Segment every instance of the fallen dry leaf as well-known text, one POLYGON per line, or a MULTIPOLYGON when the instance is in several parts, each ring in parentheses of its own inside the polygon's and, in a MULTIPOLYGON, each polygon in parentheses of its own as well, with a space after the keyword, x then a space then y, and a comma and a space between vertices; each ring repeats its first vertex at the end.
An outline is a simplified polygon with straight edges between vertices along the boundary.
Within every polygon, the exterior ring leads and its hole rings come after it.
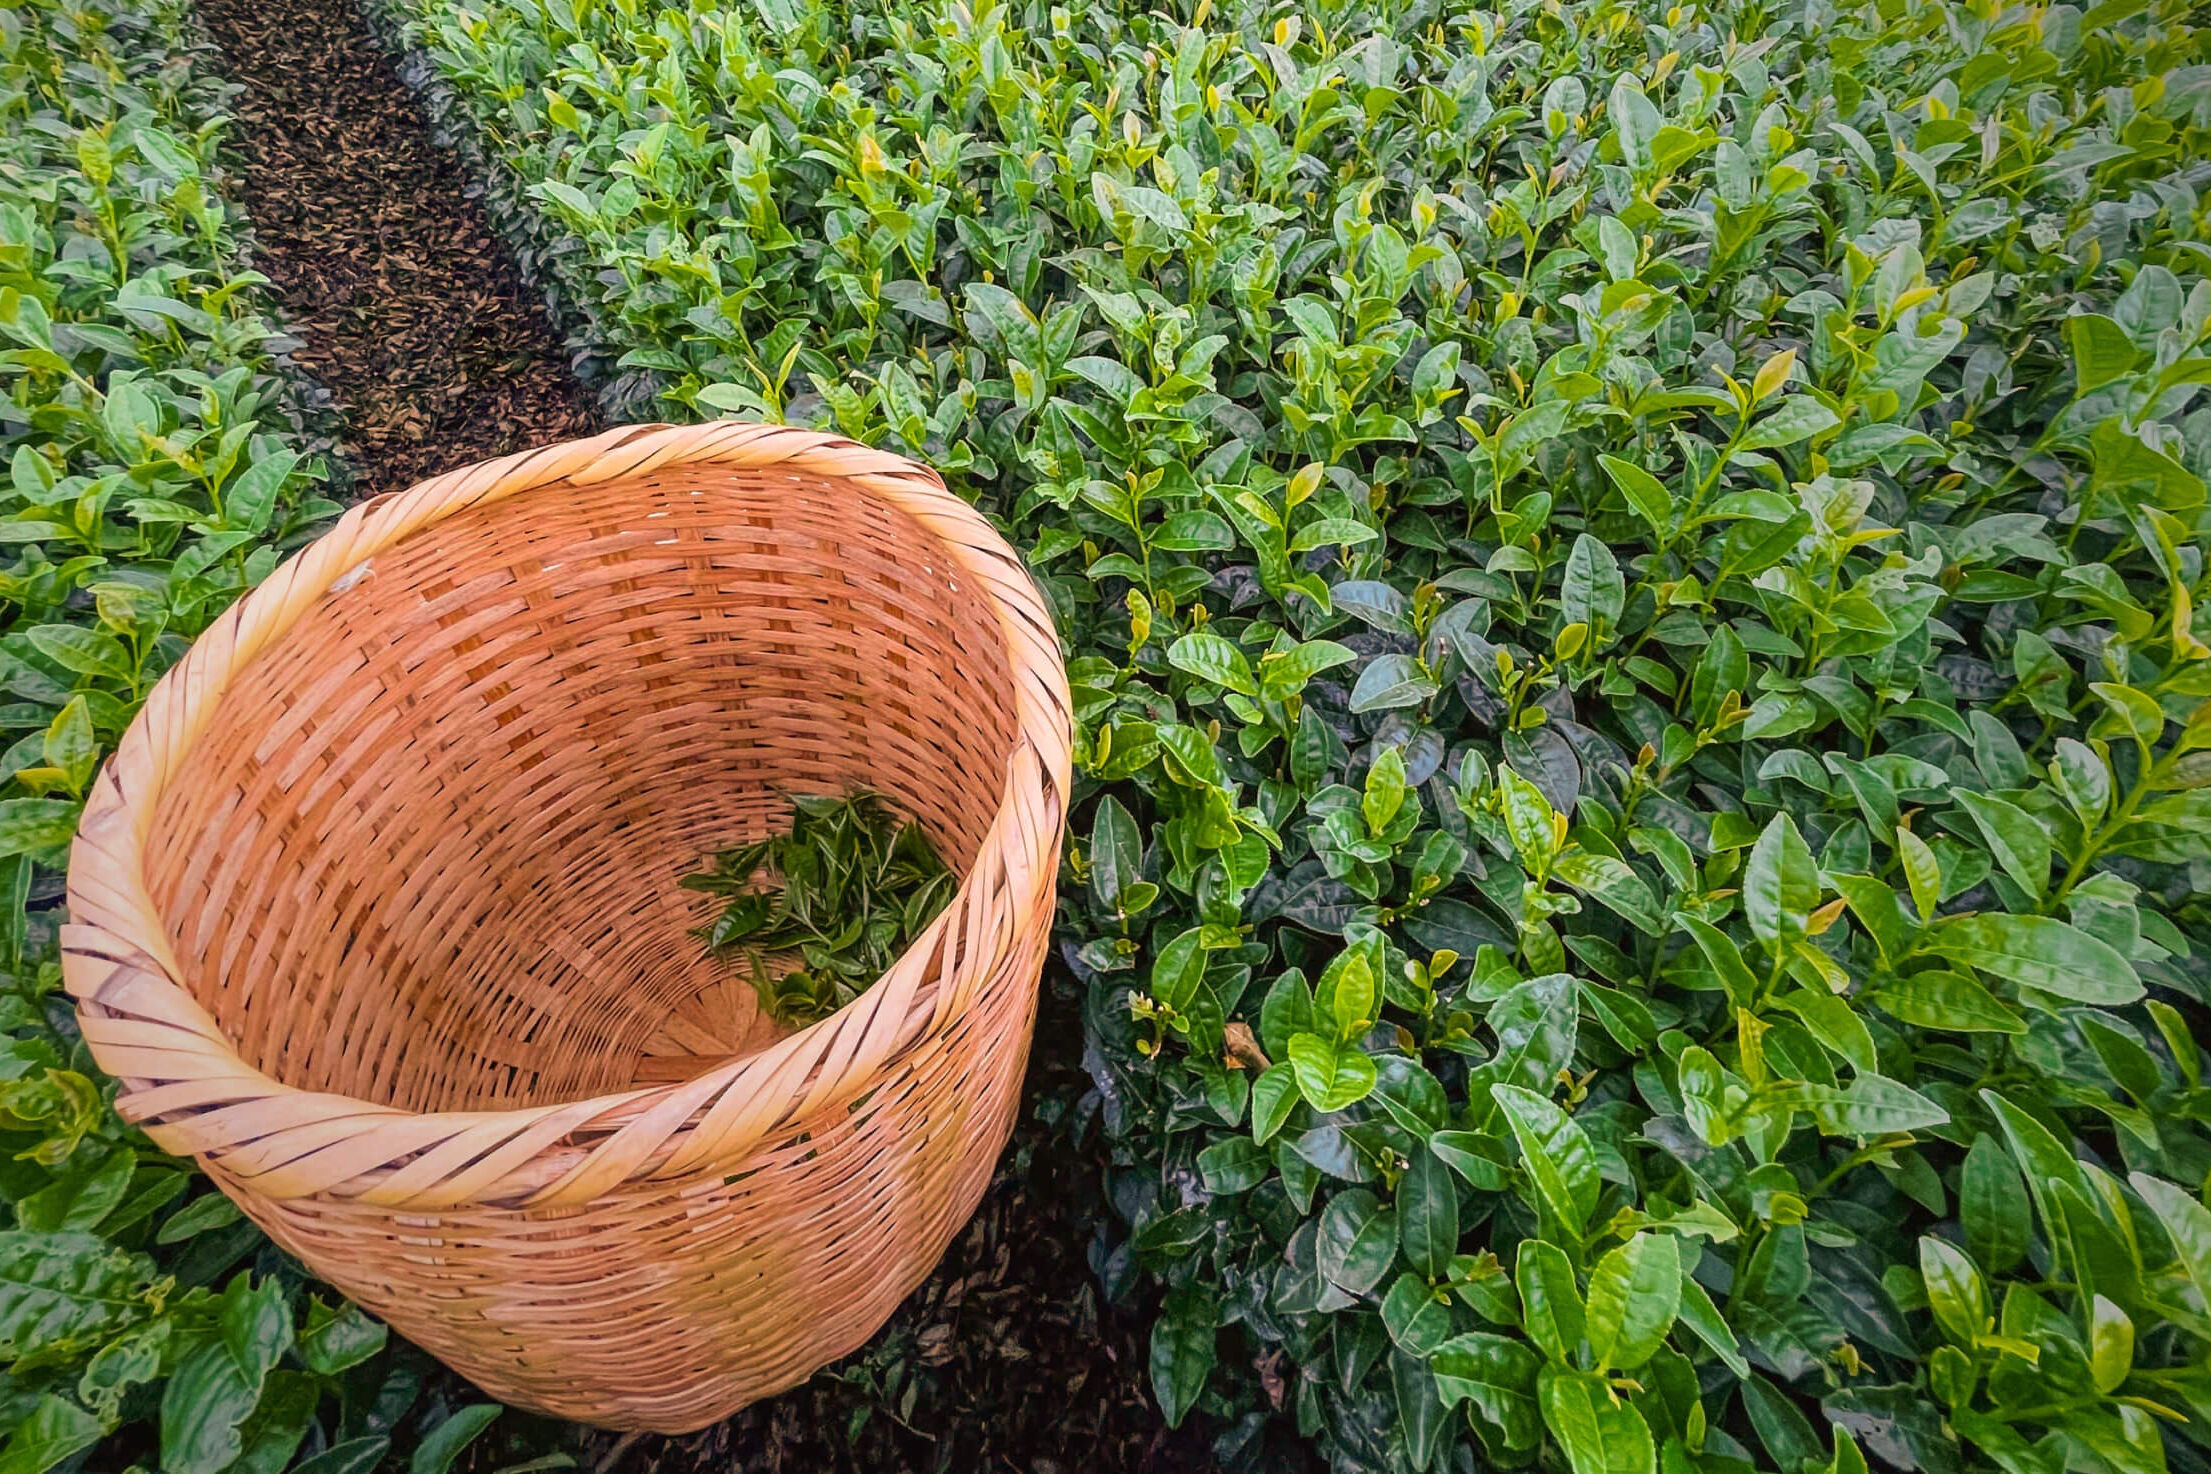
POLYGON ((1271 1067, 1271 1063, 1251 1028, 1241 1021, 1231 1021, 1224 1028, 1224 1064, 1232 1068, 1263 1071, 1271 1067))

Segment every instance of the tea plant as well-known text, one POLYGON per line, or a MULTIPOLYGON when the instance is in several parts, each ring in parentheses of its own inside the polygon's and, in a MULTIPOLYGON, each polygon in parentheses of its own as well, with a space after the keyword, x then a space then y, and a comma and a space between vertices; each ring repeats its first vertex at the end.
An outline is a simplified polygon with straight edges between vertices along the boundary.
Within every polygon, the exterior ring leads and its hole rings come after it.
POLYGON ((60 871, 90 777, 153 683, 206 624, 327 512, 292 399, 270 368, 275 332, 255 301, 261 278, 241 268, 232 214, 212 186, 222 97, 195 62, 179 7, 29 0, 0 11, 0 450, 8 467, 0 530, 10 561, 0 573, 0 719, 11 743, 0 770, 0 1196, 0 1471, 35 1474, 51 1468, 247 1474, 366 1474, 404 1433, 417 1471, 443 1471, 497 1409, 423 1397, 430 1363, 358 1311, 314 1290, 222 1196, 117 1120, 57 987, 60 871))
POLYGON ((931 461, 997 515, 1028 553, 1067 638, 1081 730, 1063 960, 1086 983, 1094 1098, 1125 1232, 1099 1254, 1110 1287, 1163 1289, 1151 1373, 1170 1422, 1203 1407, 1238 1460, 1290 1421, 1344 1470, 1520 1467, 1603 1474, 1999 1469, 2011 1474, 2200 1470, 2211 1431, 2211 1158, 2202 1075, 2211 668, 2205 585, 2211 38, 2175 0, 1650 4, 1041 4, 407 0, 421 38, 507 168, 575 238, 560 279, 676 409, 817 421, 931 461))
POLYGON ((786 1028, 802 1027, 829 1016, 873 984, 950 901, 957 883, 917 821, 901 818, 870 792, 845 795, 794 795, 791 829, 716 856, 711 871, 683 878, 684 887, 728 898, 726 907, 700 934, 712 951, 745 956, 763 1012, 786 1028), (795 964, 778 975, 772 965, 786 960, 795 964))

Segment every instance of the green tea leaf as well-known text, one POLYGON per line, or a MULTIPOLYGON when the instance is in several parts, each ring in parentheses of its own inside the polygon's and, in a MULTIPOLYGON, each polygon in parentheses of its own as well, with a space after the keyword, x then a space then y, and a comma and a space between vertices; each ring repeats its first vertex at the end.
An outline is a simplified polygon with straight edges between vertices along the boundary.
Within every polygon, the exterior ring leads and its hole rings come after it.
POLYGON ((1929 945, 1938 953, 2008 980, 2082 1003, 2122 1005, 2143 997, 2144 988, 2130 963, 2106 943, 2053 917, 1985 912, 1949 919, 1931 931, 1929 945))
POLYGON ((1342 1110, 1371 1094, 1377 1080, 1373 1059, 1354 1046, 1313 1034, 1297 1034, 1289 1040, 1288 1055, 1300 1093, 1315 1110, 1325 1113, 1342 1110))
POLYGON ((1546 1097, 1514 1084, 1494 1084, 1491 1095, 1501 1109, 1522 1153, 1522 1165, 1535 1188, 1535 1200, 1572 1234, 1584 1234, 1601 1186, 1595 1152, 1584 1131, 1546 1097))
POLYGON ((1460 1226, 1458 1189, 1450 1168, 1433 1151, 1424 1146, 1415 1151, 1398 1186, 1397 1200, 1401 1246, 1407 1263, 1419 1274, 1434 1279, 1446 1274, 1458 1250, 1460 1226))
POLYGON ((2042 897, 2049 885, 2052 847, 2048 833, 2031 815, 2006 801, 1968 790, 1959 790, 1957 800, 1971 814, 1990 844, 1991 851, 2008 874, 2033 896, 2042 897))
POLYGON ((348 1302, 333 1307, 319 1298, 310 1301, 306 1323, 297 1340, 301 1359, 311 1371, 330 1377, 358 1364, 382 1350, 387 1340, 387 1328, 348 1302))
POLYGON ((1949 1123, 1949 1113, 1940 1105, 1899 1082, 1877 1075, 1860 1075, 1845 1090, 1812 1106, 1812 1112, 1822 1131, 1831 1135, 1869 1136, 1916 1131, 1949 1123))
POLYGON ((1217 1353, 1217 1309, 1211 1297, 1197 1288, 1187 1287, 1171 1292, 1158 1320, 1154 1322, 1150 1350, 1150 1380, 1163 1418, 1169 1427, 1178 1427, 1196 1402, 1214 1366, 1217 1353))
POLYGON ((1739 1380, 1750 1376, 1749 1364, 1741 1353, 1737 1338, 1703 1287, 1687 1274, 1680 1277, 1680 1302, 1677 1313, 1679 1322, 1715 1352, 1739 1380))
POLYGON ((1746 915, 1754 935, 1770 947, 1803 935, 1809 913, 1818 907, 1821 891, 1817 866, 1790 817, 1780 813, 1767 825, 1753 849, 1745 872, 1744 897, 1746 915))
POLYGON ((1554 1362, 1570 1362, 1585 1336, 1586 1312, 1570 1261, 1559 1247, 1541 1239, 1528 1239, 1521 1242, 1516 1265, 1515 1281, 1522 1304, 1523 1325, 1531 1341, 1554 1362))
POLYGON ((1951 1031, 2021 1034, 2027 1031, 2025 1021, 1969 976, 1945 970, 1931 970, 1889 983, 1871 993, 1871 1000, 1898 1019, 1918 1027, 1951 1031))
POLYGON ((1632 1371, 1642 1366, 1663 1345, 1681 1304, 1681 1275, 1676 1240, 1671 1235, 1638 1233, 1600 1259, 1591 1273, 1586 1306, 1586 1332, 1598 1369, 1632 1371))
POLYGON ((41 1474, 100 1440, 107 1431, 98 1419, 66 1399, 50 1393, 40 1397, 0 1448, 0 1474, 41 1474))
POLYGON ((1975 1137, 1961 1170, 1958 1211, 1974 1256, 1995 1274, 2006 1274, 2025 1259, 2031 1235, 2032 1223, 2026 1185, 1996 1137, 1985 1132, 1975 1137))
POLYGON ((2115 1392, 2131 1373, 2134 1365, 2135 1333, 2132 1321, 2120 1307, 2102 1295, 2093 1297, 2089 1332, 2090 1368, 2096 1390, 2106 1395, 2115 1392))
POLYGON ((1806 394, 1784 399, 1779 406, 1756 423, 1740 441, 1740 449, 1752 451, 1785 447, 1826 432, 1842 423, 1834 412, 1806 394))
POLYGON ((1430 1361, 1442 1398, 1448 1403, 1471 1402, 1479 1415, 1501 1431, 1510 1447, 1533 1448, 1541 1433, 1542 1416, 1536 1395, 1538 1379, 1544 1368, 1542 1357, 1524 1342, 1485 1332, 1471 1332, 1448 1341, 1434 1351, 1430 1361))
POLYGON ((1567 561, 1561 593, 1562 616, 1568 624, 1582 624, 1594 633, 1617 628, 1625 601, 1625 580, 1609 547, 1585 533, 1577 538, 1567 561))
POLYGON ((381 1434, 361 1436, 333 1445, 319 1454, 295 1466, 291 1474, 371 1474, 382 1462, 389 1445, 389 1438, 381 1434))
POLYGON ((1931 1234, 1919 1240, 1919 1265, 1931 1309, 1938 1323, 1955 1344, 1970 1351, 1989 1323, 1990 1307, 1984 1281, 1969 1257, 1954 1246, 1931 1234))
POLYGON ((1193 632, 1182 636, 1168 649, 1167 658, 1172 665, 1216 686, 1248 696, 1258 696, 1259 688, 1247 657, 1233 643, 1217 635, 1203 632, 1193 632))
POLYGON ((1671 525, 1674 509, 1673 498, 1664 485, 1644 468, 1611 455, 1600 455, 1599 461, 1606 474, 1627 499, 1631 506, 1661 538, 1666 535, 1671 525))
POLYGON ((2198 1198, 2167 1182, 2142 1172, 2133 1172, 2127 1181, 2154 1212, 2174 1247, 2178 1265, 2199 1296, 2211 1291, 2211 1213, 2198 1198))
POLYGON ((1396 1212, 1381 1206, 1371 1192, 1357 1188, 1337 1193, 1321 1216, 1317 1245, 1319 1271, 1332 1283, 1355 1295, 1368 1293, 1378 1286, 1396 1262, 1399 1240, 1396 1212))
POLYGON ((415 1450, 409 1462, 409 1474, 447 1474, 458 1457, 504 1410, 496 1404, 472 1404, 458 1409, 429 1432, 415 1450))
POLYGON ((1656 1474, 1656 1457, 1649 1426, 1633 1405, 1619 1399, 1601 1377, 1553 1365, 1545 1368, 1539 1377, 1539 1396, 1546 1424, 1557 1439, 1574 1474, 1656 1474))
POLYGON ((1160 949, 1155 959, 1150 978, 1150 992, 1164 1005, 1179 1012, 1189 1008, 1204 977, 1207 959, 1202 928, 1193 927, 1177 935, 1160 949))

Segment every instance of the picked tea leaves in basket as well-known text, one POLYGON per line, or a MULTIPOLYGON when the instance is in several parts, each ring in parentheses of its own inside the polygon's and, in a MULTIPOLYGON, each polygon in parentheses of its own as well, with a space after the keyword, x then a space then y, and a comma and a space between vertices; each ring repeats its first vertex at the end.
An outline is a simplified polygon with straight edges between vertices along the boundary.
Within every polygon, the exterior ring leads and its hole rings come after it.
POLYGON ((683 887, 729 898, 723 912, 698 934, 717 955, 741 954, 748 960, 761 1009, 784 1028, 802 1028, 831 1015, 873 984, 951 899, 957 883, 918 822, 898 816, 873 792, 857 790, 847 795, 794 795, 791 830, 716 855, 712 870, 684 877, 683 887), (775 965, 786 960, 798 964, 785 971, 775 965))

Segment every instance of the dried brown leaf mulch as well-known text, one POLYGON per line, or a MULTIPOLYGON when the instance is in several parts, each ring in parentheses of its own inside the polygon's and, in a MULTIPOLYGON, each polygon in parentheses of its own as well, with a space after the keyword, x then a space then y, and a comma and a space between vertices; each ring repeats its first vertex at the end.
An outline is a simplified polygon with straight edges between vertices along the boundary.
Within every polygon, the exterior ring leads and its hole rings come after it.
POLYGON ((227 185, 252 219, 257 247, 253 264, 271 279, 301 349, 294 358, 331 393, 344 426, 339 451, 358 475, 361 494, 401 489, 428 475, 490 456, 593 432, 599 417, 551 323, 490 227, 458 159, 435 144, 414 99, 363 20, 345 0, 201 0, 197 10, 220 51, 222 71, 242 88, 228 140, 237 168, 227 185))

